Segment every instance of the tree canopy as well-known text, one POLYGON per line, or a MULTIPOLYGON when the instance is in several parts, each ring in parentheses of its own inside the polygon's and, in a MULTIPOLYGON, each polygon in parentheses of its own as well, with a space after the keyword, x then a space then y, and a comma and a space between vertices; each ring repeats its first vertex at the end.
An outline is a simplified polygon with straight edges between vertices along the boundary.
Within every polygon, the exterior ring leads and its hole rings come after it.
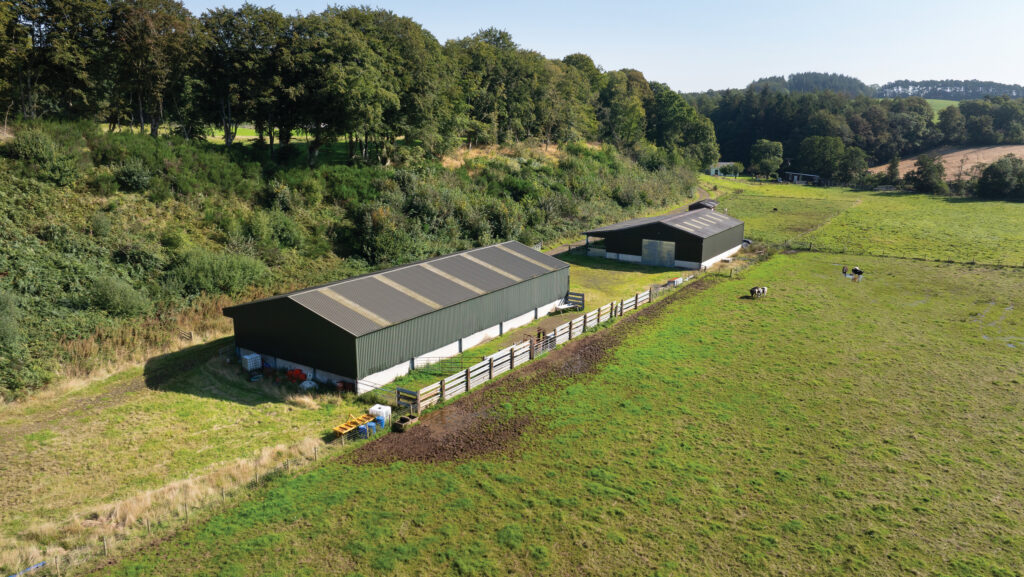
POLYGON ((351 156, 365 162, 390 163, 399 140, 439 156, 462 141, 471 146, 512 143, 532 139, 554 144, 592 139, 611 142, 653 167, 682 162, 704 168, 719 159, 713 125, 679 94, 631 69, 604 71, 588 56, 578 53, 556 61, 518 45, 506 31, 492 28, 443 44, 414 21, 388 11, 363 7, 330 7, 320 12, 285 16, 274 9, 245 4, 238 8, 218 7, 195 17, 177 0, 30 0, 1 4, 0 104, 23 118, 104 120, 112 127, 128 125, 157 135, 165 124, 187 138, 202 138, 213 125, 230 148, 240 125, 252 126, 273 156, 275 143, 287 146, 297 131, 310 135, 309 162, 314 163, 321 148, 339 138, 348 139, 351 156))

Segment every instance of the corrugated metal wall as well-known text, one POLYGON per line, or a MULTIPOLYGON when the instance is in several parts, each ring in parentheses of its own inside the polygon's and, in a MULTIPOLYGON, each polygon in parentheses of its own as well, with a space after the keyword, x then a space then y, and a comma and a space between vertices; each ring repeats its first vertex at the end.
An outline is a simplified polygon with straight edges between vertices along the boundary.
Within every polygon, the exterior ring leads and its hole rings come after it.
POLYGON ((706 261, 735 247, 741 245, 743 238, 744 225, 739 225, 735 227, 724 231, 703 240, 702 252, 700 262, 706 261))
POLYGON ((356 339, 356 351, 358 370, 357 378, 362 378, 453 342, 459 339, 564 297, 569 289, 569 268, 564 268, 518 284, 367 334, 356 339))

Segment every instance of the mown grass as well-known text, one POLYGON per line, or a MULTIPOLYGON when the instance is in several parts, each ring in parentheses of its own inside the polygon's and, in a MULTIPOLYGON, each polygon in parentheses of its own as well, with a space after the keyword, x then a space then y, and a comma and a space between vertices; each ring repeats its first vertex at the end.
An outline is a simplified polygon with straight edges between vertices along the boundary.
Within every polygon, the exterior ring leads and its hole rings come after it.
POLYGON ((717 210, 745 221, 744 236, 751 239, 772 244, 783 244, 787 241, 798 239, 822 226, 837 215, 855 204, 857 200, 845 200, 807 199, 744 194, 739 191, 720 198, 720 205, 717 210))
POLYGON ((85 516, 91 508, 203 472, 215 465, 251 456, 259 449, 323 435, 350 413, 362 409, 351 400, 334 395, 314 396, 312 404, 302 398, 289 403, 289 391, 270 382, 250 383, 234 363, 229 364, 217 351, 230 346, 230 339, 224 339, 168 356, 76 390, 46 394, 21 403, 6 405, 0 415, 0 500, 4 505, 0 533, 12 536, 43 522, 61 523, 74 515, 85 516))
POLYGON ((503 407, 508 416, 527 415, 536 423, 515 453, 457 463, 354 466, 342 459, 297 477, 280 479, 261 495, 104 570, 113 575, 499 574, 706 575, 1016 575, 1024 569, 1024 492, 1018 476, 1024 465, 1022 322, 1022 271, 876 258, 859 260, 868 272, 859 284, 843 278, 834 255, 781 255, 751 270, 741 280, 723 281, 690 299, 673 302, 659 319, 638 326, 596 372, 528 392, 503 407), (750 284, 770 286, 769 297, 757 301, 741 298, 750 284))

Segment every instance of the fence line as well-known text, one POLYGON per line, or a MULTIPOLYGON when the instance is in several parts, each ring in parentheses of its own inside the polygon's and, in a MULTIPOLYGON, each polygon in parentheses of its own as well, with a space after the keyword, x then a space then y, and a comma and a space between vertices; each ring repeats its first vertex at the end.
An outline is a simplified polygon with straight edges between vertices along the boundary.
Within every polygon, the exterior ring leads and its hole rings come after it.
MULTIPOLYGON (((538 338, 520 342, 486 357, 480 362, 416 391, 401 389, 395 391, 396 404, 417 413, 467 392, 496 377, 542 355, 600 325, 648 303, 662 291, 681 285, 684 278, 671 279, 664 287, 652 287, 627 299, 612 302, 568 321, 556 327, 546 334, 539 334, 538 338)), ((691 280, 696 275, 692 275, 685 280, 691 280)))

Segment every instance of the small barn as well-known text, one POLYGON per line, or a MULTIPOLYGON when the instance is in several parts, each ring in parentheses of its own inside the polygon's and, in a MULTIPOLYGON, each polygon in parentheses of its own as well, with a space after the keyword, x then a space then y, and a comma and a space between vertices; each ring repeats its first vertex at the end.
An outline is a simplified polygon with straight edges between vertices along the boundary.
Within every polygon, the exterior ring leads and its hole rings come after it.
POLYGON ((793 172, 784 172, 785 180, 795 184, 817 184, 821 181, 821 177, 819 175, 813 174, 793 172))
POLYGON ((723 171, 725 168, 735 163, 732 162, 717 162, 708 168, 708 174, 712 176, 724 176, 725 174, 723 171))
POLYGON ((283 369, 301 369, 314 380, 330 383, 343 382, 359 393, 378 387, 416 368, 457 354, 481 342, 528 323, 554 310, 569 292, 569 265, 515 241, 466 251, 226 308, 224 314, 233 319, 236 346, 240 354, 259 353, 265 366, 283 369))
POLYGON ((693 203, 688 206, 688 210, 692 211, 697 210, 704 208, 712 210, 715 210, 718 205, 718 201, 713 199, 708 198, 697 201, 693 203))
POLYGON ((603 247, 590 250, 589 254, 619 260, 659 266, 699 269, 713 264, 738 252, 742 246, 744 222, 706 208, 701 208, 683 213, 635 219, 585 232, 589 246, 591 237, 603 238, 603 247))

